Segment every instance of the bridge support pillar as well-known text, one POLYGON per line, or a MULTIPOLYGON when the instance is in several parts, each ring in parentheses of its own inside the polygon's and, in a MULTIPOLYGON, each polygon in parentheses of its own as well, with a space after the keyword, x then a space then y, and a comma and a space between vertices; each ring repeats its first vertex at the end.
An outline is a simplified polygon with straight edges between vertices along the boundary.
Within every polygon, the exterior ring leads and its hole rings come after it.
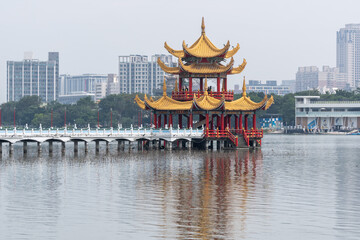
POLYGON ((96 148, 95 146, 96 150, 95 148, 96 153, 99 153, 99 141, 95 141, 96 148))
POLYGON ((11 143, 9 143, 9 155, 12 155, 14 150, 13 144, 11 143))
POLYGON ((110 153, 109 152, 109 143, 110 142, 106 141, 106 154, 110 153))
POLYGON ((84 143, 85 153, 88 153, 88 143, 85 141, 84 143))
POLYGON ((38 141, 37 146, 38 154, 40 154, 42 149, 41 148, 41 143, 39 142, 38 141))
POLYGON ((78 153, 78 141, 74 141, 74 153, 78 153))
POLYGON ((168 141, 166 143, 166 148, 170 150, 172 150, 172 142, 168 141))
POLYGON ((120 152, 121 148, 121 141, 117 141, 117 151, 120 152))
POLYGON ((23 143, 23 153, 26 154, 27 154, 27 149, 28 151, 27 147, 27 143, 25 140, 23 143))
POLYGON ((65 144, 65 142, 62 142, 61 145, 61 151, 64 155, 66 149, 65 144))
POLYGON ((0 142, 0 156, 2 153, 2 142, 0 142))
POLYGON ((53 151, 53 142, 51 141, 49 141, 49 153, 52 153, 53 151))

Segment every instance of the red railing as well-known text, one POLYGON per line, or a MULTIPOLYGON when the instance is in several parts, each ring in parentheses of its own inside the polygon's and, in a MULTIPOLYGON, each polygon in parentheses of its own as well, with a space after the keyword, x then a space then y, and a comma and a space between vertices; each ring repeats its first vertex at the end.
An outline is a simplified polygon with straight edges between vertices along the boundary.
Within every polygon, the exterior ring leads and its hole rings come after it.
MULTIPOLYGON (((196 97, 198 97, 202 96, 204 93, 204 91, 195 91, 191 92, 187 91, 183 91, 175 92, 173 90, 172 94, 172 98, 176 100, 192 100, 195 93, 196 97)), ((221 99, 224 94, 225 100, 229 101, 233 100, 234 96, 234 92, 232 91, 226 91, 216 92, 208 91, 208 94, 213 97, 219 99, 221 99)))
POLYGON ((247 130, 241 129, 234 129, 228 130, 230 129, 222 130, 217 130, 219 129, 213 130, 209 129, 205 130, 205 136, 209 138, 228 138, 236 145, 234 146, 238 146, 238 136, 236 135, 242 135, 244 139, 247 146, 249 146, 250 140, 250 138, 256 139, 260 144, 261 146, 261 139, 263 136, 263 131, 261 128, 260 130, 256 129, 247 130))
POLYGON ((206 129, 205 132, 206 137, 211 138, 228 138, 233 142, 235 146, 238 146, 238 137, 232 134, 228 129, 224 130, 220 130, 216 129, 217 130, 212 130, 206 129))

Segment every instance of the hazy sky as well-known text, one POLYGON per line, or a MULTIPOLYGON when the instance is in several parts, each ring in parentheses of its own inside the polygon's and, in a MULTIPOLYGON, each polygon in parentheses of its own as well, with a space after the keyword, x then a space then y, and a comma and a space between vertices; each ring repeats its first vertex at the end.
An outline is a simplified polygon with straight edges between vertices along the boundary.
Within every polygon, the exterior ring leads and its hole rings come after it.
POLYGON ((241 81, 243 75, 248 79, 273 80, 294 79, 297 67, 313 65, 320 66, 325 65, 336 66, 336 31, 348 23, 360 23, 360 0, 354 0, 274 0, 222 1, 208 0, 204 1, 138 0, 127 1, 119 0, 10 0, 0 0, 0 102, 6 101, 6 60, 22 60, 24 51, 32 51, 37 59, 46 60, 48 51, 60 51, 60 74, 107 73, 118 73, 118 55, 168 53, 163 47, 165 40, 172 48, 181 49, 182 40, 191 45, 200 35, 201 16, 205 16, 206 33, 216 46, 221 47, 229 40, 234 47, 238 42, 241 48, 235 57, 236 64, 240 64, 243 58, 247 59, 248 65, 241 75, 231 78, 229 85, 231 86, 241 81))

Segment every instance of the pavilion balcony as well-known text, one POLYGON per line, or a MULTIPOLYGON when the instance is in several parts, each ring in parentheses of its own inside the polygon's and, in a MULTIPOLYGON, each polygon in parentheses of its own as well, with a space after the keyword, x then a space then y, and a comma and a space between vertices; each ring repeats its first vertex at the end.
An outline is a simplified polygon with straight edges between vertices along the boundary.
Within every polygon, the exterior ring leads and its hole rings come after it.
MULTIPOLYGON (((173 91, 172 93, 172 97, 174 100, 183 101, 193 100, 194 95, 199 98, 200 97, 204 94, 204 91, 191 91, 193 92, 187 91, 179 91, 177 92, 173 91)), ((234 97, 234 92, 232 91, 222 91, 220 92, 208 91, 209 96, 211 96, 218 99, 221 99, 224 94, 224 96, 226 101, 233 101, 234 97)))

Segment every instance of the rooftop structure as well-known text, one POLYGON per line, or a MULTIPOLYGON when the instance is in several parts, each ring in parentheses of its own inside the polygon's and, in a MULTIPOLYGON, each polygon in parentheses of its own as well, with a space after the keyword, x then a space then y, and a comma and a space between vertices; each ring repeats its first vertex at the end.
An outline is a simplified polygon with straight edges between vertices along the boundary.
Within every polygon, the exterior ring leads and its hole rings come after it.
POLYGON ((296 125, 301 126, 306 129, 314 129, 326 131, 349 129, 355 129, 360 128, 360 101, 321 101, 319 96, 295 96, 295 113, 296 125))
POLYGON ((201 28, 201 35, 199 39, 189 47, 183 42, 183 50, 175 50, 171 48, 165 43, 165 48, 173 55, 178 58, 178 67, 167 67, 159 57, 158 62, 159 66, 167 73, 179 76, 179 84, 176 84, 171 97, 168 96, 166 92, 167 88, 165 78, 163 86, 163 96, 158 99, 148 98, 145 94, 145 99, 143 100, 136 96, 135 101, 141 109, 152 111, 154 118, 154 124, 155 128, 168 127, 174 125, 173 115, 178 115, 177 125, 181 128, 185 127, 183 123, 183 116, 187 123, 187 128, 196 128, 203 127, 205 130, 205 137, 206 141, 200 141, 206 143, 213 140, 222 141, 230 147, 240 147, 261 146, 262 131, 256 128, 256 116, 255 112, 261 109, 267 110, 273 103, 273 97, 268 98, 266 95, 260 103, 253 102, 248 96, 247 98, 245 79, 243 81, 243 90, 241 98, 234 100, 234 92, 227 89, 227 74, 240 74, 247 64, 245 58, 242 64, 234 68, 234 61, 233 57, 239 49, 239 43, 234 49, 229 50, 230 44, 229 42, 221 49, 214 46, 205 33, 205 26, 203 18, 201 28), (213 92, 207 85, 207 78, 217 78, 217 89, 213 92), (199 78, 200 88, 198 91, 193 91, 193 78, 199 78), (252 117, 253 123, 251 128, 248 123, 248 117, 252 117), (223 63, 228 58, 232 58, 227 64, 223 63), (185 86, 185 78, 189 80, 185 86), (222 78, 222 87, 220 80, 222 78))

